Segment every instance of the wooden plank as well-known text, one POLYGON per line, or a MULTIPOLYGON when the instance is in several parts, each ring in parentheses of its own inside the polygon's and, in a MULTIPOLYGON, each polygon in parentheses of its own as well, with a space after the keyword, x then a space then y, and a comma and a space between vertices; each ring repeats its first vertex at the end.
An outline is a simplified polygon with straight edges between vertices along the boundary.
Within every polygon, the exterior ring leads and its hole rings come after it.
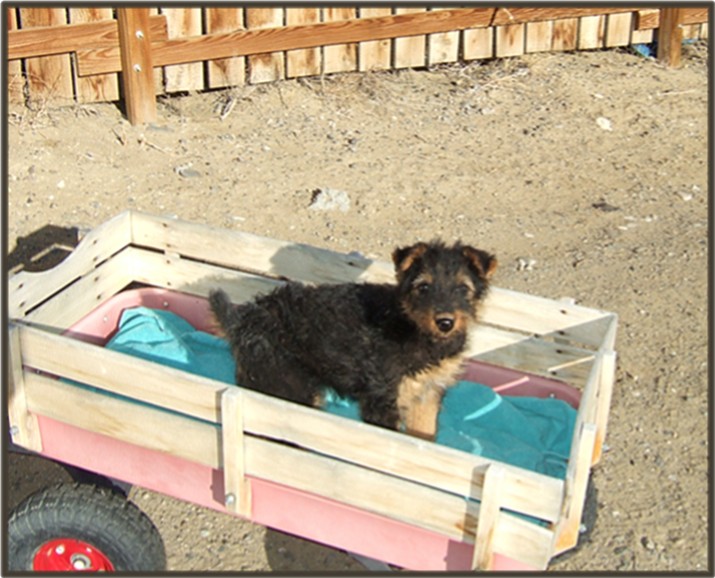
MULTIPOLYGON (((386 70, 390 68, 391 64, 391 43, 390 39, 377 40, 359 43, 358 48, 358 63, 360 72, 365 72, 375 70, 386 70)), ((392 8, 376 8, 360 7, 359 12, 360 18, 370 18, 388 16, 392 15, 392 8)))
POLYGON ((496 27, 496 42, 495 57, 502 57, 517 56, 524 54, 524 48, 525 24, 511 24, 496 27))
MULTIPOLYGON (((411 524, 468 543, 474 543, 474 530, 479 514, 479 504, 430 488, 326 457, 252 437, 248 441, 246 455, 247 471, 249 475, 269 480, 411 524)), ((494 551, 541 569, 545 568, 549 558, 553 535, 552 531, 501 511, 494 538, 494 551)))
POLYGON ((68 337, 54 334, 31 327, 22 327, 20 338, 25 366, 81 383, 97 387, 119 395, 199 419, 215 423, 220 421, 219 397, 230 385, 187 373, 178 369, 152 362, 68 337))
MULTIPOLYGON (((240 86, 245 84, 246 64, 244 56, 211 60, 208 61, 207 71, 209 88, 216 88, 232 86, 240 86)), ((243 9, 237 7, 223 8, 210 6, 205 8, 206 30, 208 34, 231 32, 244 29, 243 9)))
POLYGON ((494 537, 496 533, 501 505, 501 498, 505 476, 501 467, 496 464, 489 465, 484 476, 484 487, 477 526, 472 566, 472 570, 488 571, 493 569, 494 553, 494 537))
POLYGON ((120 51, 122 66, 122 77, 125 101, 128 119, 132 125, 138 125, 155 121, 157 116, 156 104, 154 90, 154 78, 151 48, 151 39, 149 35, 149 10, 144 8, 119 8, 117 12, 120 51))
POLYGON ((578 49, 596 49, 604 46, 605 32, 605 16, 598 15, 596 16, 589 16, 581 18, 579 27, 578 44, 578 49))
POLYGON ((491 58, 494 54, 494 28, 484 28, 468 29, 463 32, 463 58, 466 60, 483 59, 491 58))
POLYGON ((566 51, 575 50, 577 47, 578 25, 579 23, 577 18, 571 18, 567 19, 560 19, 553 22, 553 37, 551 49, 555 51, 566 51))
POLYGON ((590 467, 596 435, 596 426, 591 423, 582 423, 576 434, 576 440, 572 447, 567 470, 566 483, 566 490, 563 505, 563 514, 557 525, 553 550, 553 555, 557 555, 572 548, 577 545, 590 472, 590 467))
MULTIPOLYGON (((654 29, 659 27, 661 16, 660 9, 643 9, 638 11, 635 27, 638 30, 654 29)), ((709 10, 706 6, 701 8, 682 8, 682 24, 686 25, 695 24, 707 24, 709 19, 709 10)))
POLYGON ((638 11, 638 7, 619 6, 611 8, 604 7, 582 8, 567 7, 559 8, 545 8, 541 7, 525 8, 510 7, 497 9, 490 25, 497 26, 507 25, 548 20, 556 20, 564 18, 579 18, 597 15, 620 13, 630 13, 638 11))
POLYGON ((8 378, 7 409, 8 424, 10 428, 10 435, 13 443, 26 449, 37 452, 42 451, 42 442, 36 416, 29 412, 27 401, 24 375, 22 366, 23 356, 20 338, 20 328, 15 324, 11 323, 6 335, 8 346, 8 359, 9 367, 6 374, 8 378))
POLYGON ((73 385, 31 372, 25 372, 28 406, 31 411, 39 415, 46 416, 61 422, 147 448, 166 453, 215 468, 221 467, 219 450, 221 432, 218 426, 148 406, 99 393, 94 393, 85 388, 73 385))
MULTIPOLYGON (((357 43, 347 43, 327 46, 323 47, 323 73, 333 73, 338 72, 353 71, 357 69, 357 43)), ((355 8, 333 7, 323 7, 322 12, 324 22, 332 22, 353 21, 357 18, 355 8)))
MULTIPOLYGON (((290 78, 308 76, 316 76, 322 73, 322 55, 319 47, 304 49, 286 51, 286 76, 290 78)), ((320 8, 300 8, 286 7, 286 26, 292 26, 319 23, 321 16, 320 8)))
POLYGON ((657 7, 652 9, 645 9, 639 10, 636 14, 634 25, 634 30, 639 31, 657 28, 659 24, 660 16, 660 11, 657 7))
POLYGON ((244 419, 245 413, 243 401, 244 397, 243 390, 237 387, 227 389, 221 396, 222 448, 222 454, 224 474, 225 505, 229 511, 249 518, 252 512, 251 491, 250 484, 246 477, 246 465, 245 455, 246 451, 244 429, 244 419))
POLYGON ((89 232, 70 255, 58 266, 48 271, 36 273, 21 272, 8 279, 8 302, 10 318, 21 318, 30 310, 76 280, 92 271, 100 264, 129 244, 131 240, 130 212, 123 212, 89 232))
MULTIPOLYGON (((98 75, 85 78, 77 76, 75 70, 75 82, 78 102, 85 103, 115 101, 119 99, 118 75, 114 73, 98 75)), ((95 8, 69 8, 69 23, 85 23, 111 21, 116 28, 117 23, 113 19, 113 8, 104 8, 93 7, 95 8)))
MULTIPOLYGON (((444 32, 432 34, 428 36, 428 66, 444 63, 456 62, 459 56, 459 31, 454 31, 450 32, 444 32)), ((443 10, 446 8, 431 8, 431 11, 443 10)))
POLYGON ((630 44, 630 37, 632 25, 632 14, 627 13, 621 14, 611 14, 607 17, 605 41, 605 46, 609 47, 626 46, 630 44))
POLYGON ((548 51, 551 50, 553 37, 554 21, 541 21, 526 24, 526 52, 528 53, 548 51))
MULTIPOLYGON (((119 40, 117 20, 105 21, 69 24, 65 26, 47 26, 36 28, 25 28, 8 32, 8 60, 74 52, 89 45, 95 48, 108 47, 117 48, 119 40)), ((151 37, 155 40, 167 40, 166 18, 155 15, 150 17, 149 25, 151 37)))
MULTIPOLYGON (((249 74, 249 83, 255 83, 268 82, 284 78, 284 54, 279 51, 268 51, 269 47, 267 46, 259 52, 262 52, 248 58, 249 74)), ((251 32, 267 28, 272 29, 283 26, 283 8, 246 8, 246 23, 251 32)), ((270 49, 275 49, 276 47, 270 45, 270 49)))
MULTIPOLYGON (((25 79, 22 69, 22 63, 18 60, 10 60, 10 51, 8 47, 8 69, 7 84, 8 88, 7 93, 9 102, 14 103, 20 103, 24 102, 24 95, 25 79)), ((9 39, 18 28, 17 13, 17 8, 14 7, 6 9, 8 28, 7 38, 9 43, 9 39)))
MULTIPOLYGON (((26 59, 25 64, 29 97, 38 107, 48 102, 55 104, 67 104, 74 100, 71 65, 69 55, 63 54, 26 59)), ((67 25, 66 12, 65 8, 34 8, 20 8, 20 20, 23 28, 45 27, 50 26, 62 27, 67 25)))
POLYGON ((606 436, 610 407, 615 380, 616 360, 616 353, 613 351, 604 351, 599 380, 599 390, 595 420, 596 428, 596 435, 594 451, 592 459, 592 466, 598 463, 601 457, 606 436))
POLYGON ((669 67, 676 68, 681 65, 683 32, 682 27, 683 11, 679 8, 661 8, 660 24, 658 35, 658 44, 657 59, 669 67))
MULTIPOLYGON (((396 38, 394 42, 394 68, 398 69, 403 68, 412 68, 425 66, 426 62, 426 35, 420 35, 418 36, 411 36, 404 38, 396 38)), ((428 13, 425 8, 409 8, 397 7, 395 10, 396 17, 404 16, 419 15, 423 13, 426 15, 434 13, 428 13)))
MULTIPOLYGON (((421 9, 416 13, 400 13, 387 17, 369 18, 286 27, 274 27, 247 30, 242 32, 206 35, 196 38, 174 39, 155 43, 152 49, 155 66, 235 56, 261 54, 276 50, 289 50, 392 38, 397 38, 404 44, 411 39, 402 37, 488 26, 494 9, 479 8, 428 12, 421 9)), ((77 51, 80 74, 95 74, 120 70, 116 49, 105 48, 97 50, 90 49, 77 51)))
MULTIPOLYGON (((162 8, 161 12, 166 18, 167 22, 169 38, 201 37, 202 32, 202 19, 201 8, 162 8)), ((192 64, 170 65, 164 67, 164 77, 165 89, 167 93, 194 90, 200 90, 204 88, 202 63, 198 62, 192 64)))

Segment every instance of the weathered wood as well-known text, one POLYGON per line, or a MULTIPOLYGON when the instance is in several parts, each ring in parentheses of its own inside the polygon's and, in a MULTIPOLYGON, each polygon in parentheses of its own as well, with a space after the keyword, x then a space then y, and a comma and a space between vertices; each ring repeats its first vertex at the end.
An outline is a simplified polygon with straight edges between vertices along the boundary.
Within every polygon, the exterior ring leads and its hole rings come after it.
MULTIPOLYGON (((77 76, 75 71, 75 77, 76 93, 78 102, 85 103, 115 101, 119 99, 119 90, 117 74, 104 74, 85 78, 77 76)), ((112 21, 113 13, 113 8, 70 8, 69 13, 70 23, 84 23, 112 21)), ((116 42, 118 42, 118 32, 114 30, 117 35, 116 42)))
POLYGON ((580 19, 578 41, 578 49, 595 49, 603 47, 605 35, 605 21, 606 17, 601 15, 583 17, 580 19))
POLYGON ((222 458, 224 474, 225 506, 228 510, 245 517, 250 517, 252 512, 251 501, 251 489, 250 484, 246 477, 246 442, 244 432, 244 420, 245 412, 243 391, 237 387, 233 387, 226 390, 221 396, 222 448, 222 458))
POLYGON ((672 68, 678 68, 681 64, 683 33, 682 25, 683 23, 683 10, 680 8, 661 8, 660 23, 658 35, 658 44, 657 59, 672 68))
MULTIPOLYGON (((237 52, 233 50, 228 54, 219 56, 236 56, 246 54, 253 54, 248 59, 248 65, 249 79, 251 83, 268 82, 284 78, 284 55, 281 51, 285 48, 275 46, 268 42, 255 51, 247 52, 237 52)), ((281 30, 283 23, 283 8, 246 8, 246 24, 249 30, 241 34, 245 40, 245 35, 260 34, 264 29, 273 30, 281 30)), ((243 45, 244 40, 236 38, 234 46, 238 47, 243 45)), ((189 53, 199 49, 199 45, 189 46, 189 53)), ((198 37, 199 41, 208 37, 198 37)), ((218 50, 218 46, 214 46, 214 50, 218 50)), ((174 49, 182 50, 178 46, 174 49)))
MULTIPOLYGON (((201 37, 202 32, 202 8, 166 8, 162 7, 161 12, 166 18, 167 22, 169 38, 201 37)), ((203 66, 200 62, 164 66, 164 75, 165 89, 166 93, 204 89, 203 66)))
POLYGON ((525 24, 509 24, 507 25, 497 26, 495 30, 496 38, 496 45, 495 56, 500 57, 518 56, 524 54, 525 43, 524 38, 525 24))
MULTIPOLYGON (((358 62, 360 71, 383 70, 389 69, 391 65, 391 43, 390 39, 383 39, 358 43, 358 62)), ((370 18, 388 16, 392 15, 392 8, 375 8, 361 7, 359 10, 360 18, 370 18)))
POLYGON ((554 23, 551 21, 541 21, 539 22, 531 22, 526 24, 526 53, 549 51, 552 47, 552 41, 554 33, 554 23))
POLYGON ((36 416, 29 412, 23 369, 23 355, 20 337, 20 328, 12 322, 6 334, 8 346, 8 360, 9 366, 6 370, 8 379, 7 402, 7 415, 11 438, 14 443, 24 448, 38 452, 42 450, 42 442, 36 416))
MULTIPOLYGON (((7 91, 8 101, 12 103, 22 103, 24 99, 25 78, 22 69, 22 63, 17 60, 12 60, 8 58, 7 68, 7 91)), ((8 24, 8 31, 7 36, 9 45, 9 38, 16 33, 18 27, 17 14, 17 8, 12 7, 6 9, 7 20, 8 24)), ((8 56, 9 58, 9 48, 8 50, 8 56)))
POLYGON ((566 51, 575 50, 577 47, 578 25, 579 23, 577 18, 570 18, 566 19, 561 19, 553 21, 553 36, 551 49, 555 51, 566 51))
POLYGON ((479 28, 464 30, 463 35, 463 58, 466 60, 483 59, 490 58, 494 55, 494 28, 479 28))
MULTIPOLYGON (((322 73, 322 56, 320 48, 315 47, 311 48, 286 51, 286 76, 289 78, 318 75, 322 73)), ((320 8, 289 8, 286 8, 286 25, 291 26, 320 23, 320 8)))
MULTIPOLYGON (((429 35, 428 40, 428 47, 427 62, 429 66, 443 63, 456 62, 459 56, 459 39, 460 35, 459 31, 452 31, 450 32, 442 32, 429 35)), ((439 10, 444 10, 444 8, 431 8, 433 12, 439 10)))
POLYGON ((598 396, 595 420, 596 430, 596 436, 593 456, 592 459, 592 466, 598 463, 602 455, 604 443, 607 431, 608 419, 615 380, 616 358, 616 353, 613 351, 604 351, 602 354, 603 358, 599 380, 598 396))
POLYGON ((154 81, 148 9, 140 8, 120 8, 117 12, 122 76, 127 114, 130 124, 137 125, 156 121, 157 114, 154 90, 154 81))
POLYGON ((626 46, 630 43, 632 23, 632 13, 620 13, 618 14, 611 14, 607 16, 605 43, 606 47, 626 46))
POLYGON ((497 528, 497 524, 500 518, 501 499, 505 475, 501 466, 494 464, 487 467, 484 477, 484 486, 478 519, 472 565, 473 570, 487 571, 492 569, 494 552, 494 538, 497 528))
MULTIPOLYGON (((412 35, 408 37, 399 37, 394 40, 394 65, 395 69, 420 67, 424 66, 426 62, 426 35, 412 35)), ((412 18, 425 17, 429 15, 425 8, 417 8, 399 7, 395 9, 395 18, 412 18)))
MULTIPOLYGON (((210 88, 217 88, 231 86, 239 86, 245 84, 246 65, 244 57, 235 57, 211 60, 208 61, 208 83, 210 88)), ((242 8, 234 7, 227 8, 213 7, 207 7, 205 11, 206 17, 206 30, 208 34, 231 32, 244 29, 243 14, 242 8)))
MULTIPOLYGON (((28 89, 30 100, 66 104, 74 100, 71 65, 69 55, 63 54, 49 56, 40 56, 36 58, 28 58, 25 62, 28 89)), ((20 18, 23 28, 48 27, 57 27, 62 28, 67 26, 65 8, 42 8, 20 8, 20 18)))
MULTIPOLYGON (((332 44, 323 48, 323 73, 331 73, 357 70, 357 43, 346 43, 344 44, 332 44)), ((337 22, 346 22, 355 21, 356 15, 355 8, 333 7, 322 7, 323 17, 324 23, 337 22)))
MULTIPOLYGON (((661 9, 642 9, 637 12, 637 18, 635 26, 637 30, 655 29, 661 25, 661 9)), ((682 12, 682 24, 687 25, 708 23, 709 17, 709 10, 707 7, 695 8, 681 8, 682 12)))

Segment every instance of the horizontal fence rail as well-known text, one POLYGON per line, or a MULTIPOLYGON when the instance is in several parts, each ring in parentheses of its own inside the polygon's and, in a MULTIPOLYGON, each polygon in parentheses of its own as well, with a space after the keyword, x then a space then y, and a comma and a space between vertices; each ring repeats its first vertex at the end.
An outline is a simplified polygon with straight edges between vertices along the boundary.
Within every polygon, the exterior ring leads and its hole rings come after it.
POLYGON ((281 7, 94 8, 6 7, 8 74, 8 96, 11 101, 40 99, 59 104, 126 100, 128 116, 134 124, 154 120, 156 94, 219 88, 339 72, 417 68, 452 62, 523 55, 531 52, 595 49, 658 42, 659 56, 671 66, 679 65, 681 40, 708 37, 709 6, 684 8, 596 7, 467 8, 427 7, 281 7))

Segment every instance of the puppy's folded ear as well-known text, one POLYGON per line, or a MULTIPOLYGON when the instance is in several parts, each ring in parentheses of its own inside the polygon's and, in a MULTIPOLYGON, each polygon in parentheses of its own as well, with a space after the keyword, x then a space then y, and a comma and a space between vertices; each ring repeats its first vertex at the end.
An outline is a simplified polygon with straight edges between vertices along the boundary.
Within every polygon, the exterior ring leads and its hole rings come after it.
POLYGON ((408 247, 394 249, 392 255, 392 259, 395 266, 396 273, 400 276, 407 272, 418 259, 426 252, 428 248, 427 244, 423 242, 420 242, 416 244, 408 247))
POLYGON ((481 276, 486 279, 490 279, 492 276, 497 266, 498 262, 495 256, 485 251, 469 246, 464 246, 462 249, 464 255, 481 276))

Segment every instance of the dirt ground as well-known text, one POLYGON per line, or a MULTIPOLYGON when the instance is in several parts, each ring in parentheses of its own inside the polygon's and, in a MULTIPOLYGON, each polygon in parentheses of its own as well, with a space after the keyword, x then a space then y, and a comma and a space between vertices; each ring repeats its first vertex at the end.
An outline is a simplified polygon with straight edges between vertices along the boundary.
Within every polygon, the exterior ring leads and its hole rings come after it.
MULTIPOLYGON (((113 104, 96 104, 57 109, 35 102, 32 110, 11 106, 9 118, 8 244, 10 269, 46 267, 79 234, 130 208, 385 259, 395 245, 436 238, 460 239, 496 253, 500 262, 495 285, 552 298, 571 297, 585 306, 616 312, 619 316, 617 381, 612 401, 606 453, 592 476, 598 490, 598 520, 589 541, 572 555, 549 566, 559 571, 705 571, 708 566, 708 234, 708 102, 707 45, 687 46, 682 69, 671 70, 626 50, 538 55, 425 70, 333 76, 159 99, 159 122, 149 127, 132 128, 113 104), (318 210, 313 203, 317 191, 340 191, 341 208, 318 210)), ((130 495, 157 525, 165 541, 171 571, 365 570, 347 554, 137 488, 130 495)), ((12 456, 6 474, 10 506, 35 489, 67 475, 31 457, 12 456)))

